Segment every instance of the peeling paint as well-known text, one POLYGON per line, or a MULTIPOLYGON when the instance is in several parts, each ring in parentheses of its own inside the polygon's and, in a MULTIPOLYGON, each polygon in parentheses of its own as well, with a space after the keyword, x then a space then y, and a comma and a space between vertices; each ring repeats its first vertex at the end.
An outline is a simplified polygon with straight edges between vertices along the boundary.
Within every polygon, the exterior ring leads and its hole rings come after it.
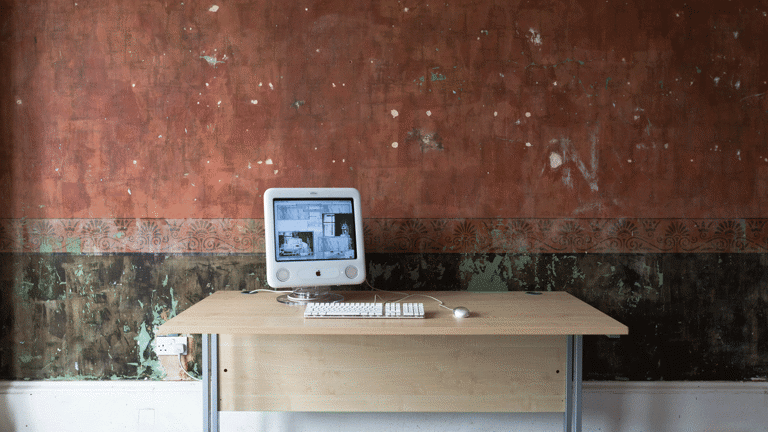
POLYGON ((200 56, 200 58, 205 60, 208 64, 216 68, 218 64, 222 64, 225 63, 226 57, 228 56, 224 55, 221 60, 217 60, 216 56, 215 55, 213 56, 200 56))
POLYGON ((423 130, 415 128, 408 133, 408 141, 414 141, 418 143, 423 154, 424 153, 430 151, 436 150, 440 151, 444 150, 441 140, 436 132, 427 132, 423 130))
POLYGON ((139 375, 148 377, 155 380, 162 380, 165 376, 165 371, 160 362, 154 354, 154 338, 148 333, 146 323, 140 325, 140 331, 134 339, 137 343, 138 347, 139 363, 136 364, 139 370, 137 371, 139 375))
POLYGON ((533 45, 540 46, 542 45, 542 41, 541 34, 531 27, 529 30, 530 36, 529 34, 528 39, 533 45))
POLYGON ((69 238, 71 239, 66 239, 66 243, 65 248, 67 253, 74 254, 81 254, 81 247, 82 243, 81 238, 69 238))
MULTIPOLYGON (((598 140, 597 127, 596 125, 590 136, 590 151, 589 166, 582 160, 571 140, 565 137, 558 139, 551 140, 551 144, 559 144, 561 150, 563 163, 573 162, 592 191, 597 192, 599 188, 598 183, 598 157, 597 146, 598 140)), ((564 177, 564 183, 571 185, 570 178, 570 171, 564 171, 564 176, 568 176, 567 181, 564 177)))
POLYGON ((462 278, 468 278, 468 283, 467 290, 473 292, 500 292, 508 291, 509 287, 501 280, 501 272, 502 256, 496 256, 491 263, 484 259, 476 260, 470 257, 465 258, 461 263, 459 267, 462 278))
POLYGON ((439 73, 431 72, 431 81, 442 81, 447 79, 445 75, 439 73))
POLYGON ((551 169, 555 169, 561 166, 563 162, 562 158, 558 153, 552 152, 549 157, 550 165, 551 169))
POLYGON ((375 280, 379 278, 390 279, 393 273, 399 266, 395 265, 382 265, 369 262, 368 267, 367 273, 370 275, 371 279, 375 280))

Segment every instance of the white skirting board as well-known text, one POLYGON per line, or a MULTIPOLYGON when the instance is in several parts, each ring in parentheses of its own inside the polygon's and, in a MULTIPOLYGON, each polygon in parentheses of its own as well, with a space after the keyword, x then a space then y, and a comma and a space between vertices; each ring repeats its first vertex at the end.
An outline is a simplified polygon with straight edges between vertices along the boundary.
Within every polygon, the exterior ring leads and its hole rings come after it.
MULTIPOLYGON (((202 385, 198 382, 145 381, 7 381, 0 383, 0 431, 71 431, 75 432, 131 431, 166 431, 193 432, 202 430, 202 385)), ((768 382, 586 382, 583 388, 584 431, 634 432, 699 431, 768 432, 768 382)), ((221 431, 256 431, 263 432, 332 430, 336 432, 370 430, 395 432, 416 430, 425 431, 561 431, 562 414, 388 413, 245 413, 223 412, 221 416, 221 431)))

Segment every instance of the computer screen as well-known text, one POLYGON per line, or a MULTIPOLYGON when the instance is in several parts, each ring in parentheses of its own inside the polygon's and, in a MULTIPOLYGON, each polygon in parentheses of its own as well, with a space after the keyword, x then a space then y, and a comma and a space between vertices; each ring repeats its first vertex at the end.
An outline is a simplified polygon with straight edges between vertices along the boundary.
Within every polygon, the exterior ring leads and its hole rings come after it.
POLYGON ((265 192, 264 197, 267 282, 273 288, 295 288, 295 299, 307 300, 315 292, 329 293, 329 286, 361 284, 365 279, 365 268, 362 218, 359 192, 352 188, 272 188, 265 192), (312 290, 300 290, 312 286, 312 290))

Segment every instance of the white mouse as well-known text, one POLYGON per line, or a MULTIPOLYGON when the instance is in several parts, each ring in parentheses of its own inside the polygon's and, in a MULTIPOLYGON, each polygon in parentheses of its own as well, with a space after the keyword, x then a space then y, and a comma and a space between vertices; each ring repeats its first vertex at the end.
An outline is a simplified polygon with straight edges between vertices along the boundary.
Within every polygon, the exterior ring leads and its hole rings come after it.
POLYGON ((460 306, 453 309, 454 315, 457 318, 462 318, 466 317, 470 315, 470 310, 465 307, 460 306))

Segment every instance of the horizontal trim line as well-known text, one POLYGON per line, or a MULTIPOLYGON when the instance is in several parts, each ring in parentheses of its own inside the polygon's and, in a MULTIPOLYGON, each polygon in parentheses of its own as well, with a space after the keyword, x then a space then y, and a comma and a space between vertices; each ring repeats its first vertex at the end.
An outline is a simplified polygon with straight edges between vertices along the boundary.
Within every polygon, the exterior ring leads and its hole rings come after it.
MULTIPOLYGON (((364 219, 365 246, 368 253, 763 253, 768 252, 768 218, 683 219, 665 218, 509 218, 427 219, 413 218, 381 219, 364 219)), ((117 253, 188 254, 212 253, 217 254, 264 253, 264 223, 262 219, 196 219, 108 218, 104 219, 0 219, 0 252, 26 253, 109 254, 117 253)))

